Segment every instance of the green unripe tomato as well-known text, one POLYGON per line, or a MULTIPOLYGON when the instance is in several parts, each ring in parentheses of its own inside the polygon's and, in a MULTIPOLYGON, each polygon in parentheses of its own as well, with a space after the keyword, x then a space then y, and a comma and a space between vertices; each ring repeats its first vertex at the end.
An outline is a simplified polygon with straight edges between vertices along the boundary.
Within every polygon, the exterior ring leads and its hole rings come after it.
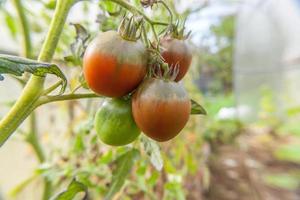
POLYGON ((115 99, 107 99, 99 109, 96 114, 95 121, 95 128, 98 135, 102 142, 109 145, 116 146, 126 145, 134 141, 139 135, 140 131, 135 122, 132 115, 131 104, 131 100, 115 99))

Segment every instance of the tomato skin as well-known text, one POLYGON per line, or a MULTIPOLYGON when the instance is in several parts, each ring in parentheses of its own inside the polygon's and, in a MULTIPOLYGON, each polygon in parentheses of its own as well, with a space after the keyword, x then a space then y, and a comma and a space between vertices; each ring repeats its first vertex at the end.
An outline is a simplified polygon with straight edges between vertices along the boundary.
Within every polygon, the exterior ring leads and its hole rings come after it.
POLYGON ((149 137, 157 141, 162 142, 169 140, 175 137, 183 129, 187 122, 189 118, 191 108, 191 104, 188 95, 183 86, 179 83, 168 81, 161 80, 161 79, 152 78, 146 80, 133 95, 132 104, 132 108, 134 119, 139 128, 149 137))
POLYGON ((141 82, 146 75, 147 57, 147 51, 143 44, 139 41, 131 41, 123 39, 116 31, 108 31, 99 34, 89 45, 85 53, 83 60, 83 68, 84 76, 90 89, 100 95, 111 97, 121 97, 133 91, 141 82))
POLYGON ((95 122, 94 121, 96 131, 98 136, 102 142, 109 145, 116 146, 126 145, 132 142, 140 135, 140 131, 133 119, 131 105, 131 100, 115 99, 107 99, 96 113, 95 122))
POLYGON ((174 68, 177 64, 179 69, 177 76, 175 80, 177 82, 181 80, 184 77, 188 70, 190 66, 192 59, 192 53, 189 46, 185 40, 182 40, 174 38, 169 37, 165 37, 161 39, 162 52, 162 56, 168 64, 171 69, 175 69, 174 68))

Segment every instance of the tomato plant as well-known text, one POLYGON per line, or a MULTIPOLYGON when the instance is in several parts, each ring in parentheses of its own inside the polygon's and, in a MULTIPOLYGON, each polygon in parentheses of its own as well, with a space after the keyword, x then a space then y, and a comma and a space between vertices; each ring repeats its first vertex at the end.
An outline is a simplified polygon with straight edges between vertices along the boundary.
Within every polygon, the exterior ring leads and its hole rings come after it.
MULTIPOLYGON (((26 118, 30 117, 29 131, 23 134, 26 142, 32 147, 40 163, 33 177, 21 184, 21 188, 37 177, 42 176, 44 183, 44 191, 42 199, 48 199, 56 193, 54 200, 74 198, 77 193, 83 192, 86 199, 90 188, 95 189, 92 196, 98 199, 99 195, 111 200, 121 189, 140 155, 149 156, 150 161, 158 171, 163 170, 163 161, 158 144, 144 136, 137 140, 141 129, 148 136, 158 141, 166 141, 176 136, 186 124, 190 114, 201 114, 205 112, 201 106, 195 102, 190 100, 182 84, 170 81, 165 77, 155 78, 149 66, 154 63, 168 71, 176 71, 176 67, 180 66, 179 73, 182 78, 187 71, 190 61, 186 43, 178 38, 169 40, 162 36, 173 24, 173 18, 171 10, 165 1, 140 1, 144 7, 151 7, 155 4, 163 4, 170 16, 170 22, 162 20, 157 21, 142 10, 141 6, 125 0, 110 0, 98 2, 102 9, 97 19, 108 31, 97 33, 95 38, 90 42, 90 31, 80 24, 73 24, 77 33, 74 40, 70 42, 69 27, 74 27, 65 25, 69 12, 79 0, 59 0, 39 3, 50 11, 45 18, 49 20, 46 24, 50 25, 39 54, 35 56, 34 46, 31 39, 30 25, 26 16, 27 10, 22 5, 22 0, 13 0, 18 15, 24 36, 22 57, 6 55, 0 55, 0 81, 6 81, 6 74, 10 74, 24 86, 23 91, 10 110, 0 121, 0 147, 4 144, 26 118), (50 102, 73 100, 69 102, 68 107, 70 121, 67 132, 69 147, 65 153, 60 146, 58 151, 54 148, 49 152, 44 150, 38 134, 40 131, 36 125, 39 118, 34 111, 39 107, 50 102), (115 97, 111 99, 106 99, 103 105, 99 108, 89 101, 83 106, 77 104, 76 100, 87 98, 94 98, 97 103, 102 96, 115 97), (75 116, 77 105, 80 110, 80 117, 92 119, 77 128, 75 116), (60 66, 69 65, 73 67, 75 76, 69 77, 60 66), (136 140, 132 145, 116 148, 102 148, 98 138, 111 146, 119 146, 128 144, 136 140), (72 54, 61 59, 60 55, 56 58, 59 62, 52 63, 53 55, 65 51, 72 54), (53 83, 47 80, 49 73, 60 79, 53 83), (67 181, 71 184, 62 192, 58 191, 67 181), (105 23, 121 21, 117 32, 116 23, 110 25, 105 23), (154 48, 150 41, 155 41, 159 48, 154 48), (186 51, 184 56, 178 54, 177 50, 186 51), (59 41, 67 44, 60 46, 59 41), (66 46, 70 46, 70 50, 66 50, 66 46)), ((146 161, 139 159, 143 166, 138 168, 138 178, 144 177, 146 161)), ((153 186, 158 177, 158 172, 149 178, 153 186)), ((12 16, 8 14, 7 23, 11 23, 12 16)), ((139 188, 144 191, 145 187, 141 185, 131 187, 139 188)), ((81 2, 87 5, 92 2, 81 2)), ((153 197, 150 191, 147 195, 153 197)))
POLYGON ((138 126, 145 134, 153 139, 161 142, 169 140, 173 138, 183 129, 189 118, 191 107, 190 100, 187 93, 181 84, 165 80, 157 79, 153 78, 145 81, 136 92, 133 97, 132 106, 134 119, 138 126))
POLYGON ((111 99, 105 101, 98 111, 95 118, 95 128, 101 141, 107 144, 115 146, 119 146, 128 144, 132 142, 139 136, 140 132, 133 119, 132 115, 131 106, 131 100, 115 99, 111 99))

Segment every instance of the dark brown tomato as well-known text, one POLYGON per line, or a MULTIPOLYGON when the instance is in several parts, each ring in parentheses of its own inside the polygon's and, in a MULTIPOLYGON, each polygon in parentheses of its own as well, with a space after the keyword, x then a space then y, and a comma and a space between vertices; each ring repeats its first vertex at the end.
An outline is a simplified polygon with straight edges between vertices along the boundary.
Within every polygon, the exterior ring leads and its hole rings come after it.
POLYGON ((147 52, 143 44, 139 41, 131 41, 123 39, 116 31, 109 31, 108 32, 100 33, 89 45, 85 53, 83 61, 83 68, 84 76, 90 89, 98 94, 110 97, 121 97, 133 91, 142 81, 146 74, 147 52))
POLYGON ((192 54, 189 46, 185 40, 182 40, 169 37, 165 37, 161 39, 161 45, 163 49, 162 51, 162 55, 165 60, 165 62, 169 64, 170 69, 174 70, 174 67, 178 65, 178 70, 179 70, 175 80, 177 82, 181 80, 184 77, 188 70, 192 60, 192 54))
POLYGON ((169 140, 175 137, 183 129, 187 122, 189 118, 191 108, 191 104, 188 95, 183 86, 179 83, 169 81, 165 81, 160 79, 151 78, 144 81, 144 82, 133 95, 132 106, 133 116, 136 123, 141 130, 149 137, 157 141, 161 142, 169 140))

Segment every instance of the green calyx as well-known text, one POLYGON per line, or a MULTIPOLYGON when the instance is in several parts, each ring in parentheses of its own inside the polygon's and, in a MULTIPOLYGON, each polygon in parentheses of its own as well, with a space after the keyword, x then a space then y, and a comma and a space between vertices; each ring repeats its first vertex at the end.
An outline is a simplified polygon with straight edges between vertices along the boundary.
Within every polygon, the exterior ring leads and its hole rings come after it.
POLYGON ((143 18, 139 17, 132 16, 129 18, 125 16, 122 21, 119 27, 118 32, 123 39, 131 41, 137 41, 141 36, 141 31, 139 31, 139 30, 143 23, 143 18))
POLYGON ((189 31, 186 35, 185 32, 185 26, 186 20, 184 20, 183 24, 182 22, 181 24, 179 20, 177 20, 176 24, 170 24, 167 29, 165 36, 170 36, 168 37, 174 38, 180 40, 184 40, 188 39, 191 33, 191 31, 189 31))

